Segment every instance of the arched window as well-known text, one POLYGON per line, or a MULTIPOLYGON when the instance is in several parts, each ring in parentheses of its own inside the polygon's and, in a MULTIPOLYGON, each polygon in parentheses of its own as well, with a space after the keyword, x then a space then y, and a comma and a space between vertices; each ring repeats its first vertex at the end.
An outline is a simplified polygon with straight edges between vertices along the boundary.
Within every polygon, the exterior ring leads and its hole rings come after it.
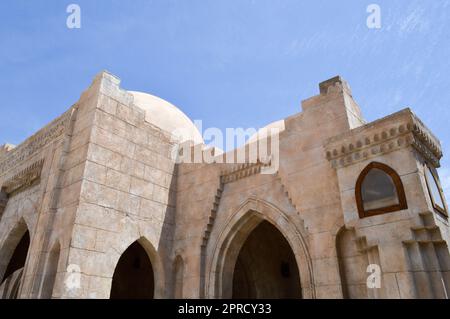
POLYGON ((363 170, 358 178, 355 189, 355 193, 359 216, 362 218, 400 210, 407 209, 406 199, 402 183, 398 174, 391 168, 384 164, 376 162, 372 162, 363 170))
POLYGON ((426 182, 429 194, 434 208, 440 213, 447 217, 448 216, 444 202, 443 193, 436 170, 433 169, 426 165, 425 168, 425 172, 426 182))

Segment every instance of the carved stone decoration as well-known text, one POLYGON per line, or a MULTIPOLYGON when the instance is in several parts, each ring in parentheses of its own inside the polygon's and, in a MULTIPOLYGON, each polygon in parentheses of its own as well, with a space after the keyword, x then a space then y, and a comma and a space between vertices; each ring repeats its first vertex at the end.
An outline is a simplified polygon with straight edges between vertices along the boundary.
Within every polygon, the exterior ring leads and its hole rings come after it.
POLYGON ((3 188, 6 193, 10 194, 24 188, 28 187, 40 178, 41 173, 44 161, 43 159, 42 159, 35 162, 9 179, 3 184, 3 188))
POLYGON ((206 248, 207 243, 211 232, 214 225, 214 222, 217 215, 217 211, 219 206, 221 197, 223 192, 224 184, 221 182, 219 185, 215 194, 213 203, 208 219, 208 223, 203 233, 204 233, 202 240, 202 248, 206 248))
POLYGON ((334 168, 342 167, 403 148, 411 146, 428 161, 435 167, 440 167, 439 161, 442 156, 442 150, 439 141, 409 109, 405 109, 392 115, 350 131, 339 136, 330 139, 325 146, 326 156, 334 168))
POLYGON ((261 168, 265 166, 270 166, 270 163, 265 164, 260 161, 255 162, 257 163, 248 163, 240 164, 228 171, 223 173, 221 176, 221 182, 225 184, 228 183, 233 182, 246 177, 257 174, 261 172, 261 168))
POLYGON ((419 118, 413 115, 413 133, 417 140, 421 141, 424 146, 438 159, 439 159, 443 156, 441 146, 439 141, 431 132, 422 122, 419 118))
POLYGON ((71 109, 70 109, 56 119, 18 146, 7 153, 5 155, 0 163, 0 175, 23 162, 27 159, 63 133, 65 129, 66 125, 70 118, 71 113, 71 109))

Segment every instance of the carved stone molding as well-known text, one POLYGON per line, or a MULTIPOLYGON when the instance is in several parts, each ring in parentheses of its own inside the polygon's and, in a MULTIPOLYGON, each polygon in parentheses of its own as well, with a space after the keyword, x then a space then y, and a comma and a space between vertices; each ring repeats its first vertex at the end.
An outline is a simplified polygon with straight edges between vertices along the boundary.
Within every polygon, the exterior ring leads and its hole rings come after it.
POLYGON ((239 164, 228 171, 223 172, 221 175, 221 183, 225 184, 236 181, 242 178, 257 174, 261 172, 261 168, 266 166, 270 166, 270 163, 263 163, 259 161, 255 163, 247 163, 239 164))
POLYGON ((380 120, 365 125, 340 136, 332 139, 325 146, 326 156, 334 168, 343 167, 377 156, 391 152, 402 148, 411 146, 421 154, 422 156, 436 167, 439 167, 439 161, 442 156, 442 152, 440 144, 438 140, 410 110, 406 109, 380 120))
POLYGON ((430 162, 436 167, 440 167, 439 160, 443 156, 441 146, 439 141, 423 123, 414 114, 412 121, 412 131, 414 138, 412 142, 412 146, 430 162))
POLYGON ((0 163, 0 175, 4 174, 5 172, 18 165, 37 152, 49 143, 58 137, 64 132, 66 125, 70 118, 71 112, 71 108, 69 110, 42 129, 29 138, 21 144, 8 152, 2 159, 0 163))
POLYGON ((40 178, 44 160, 42 159, 35 162, 9 179, 5 181, 2 187, 4 191, 8 194, 10 194, 22 189, 27 188, 40 178))
POLYGON ((221 198, 223 192, 224 184, 221 182, 218 187, 215 194, 213 204, 210 213, 208 217, 208 223, 205 229, 204 229, 202 241, 202 249, 206 249, 207 244, 216 218, 221 198))

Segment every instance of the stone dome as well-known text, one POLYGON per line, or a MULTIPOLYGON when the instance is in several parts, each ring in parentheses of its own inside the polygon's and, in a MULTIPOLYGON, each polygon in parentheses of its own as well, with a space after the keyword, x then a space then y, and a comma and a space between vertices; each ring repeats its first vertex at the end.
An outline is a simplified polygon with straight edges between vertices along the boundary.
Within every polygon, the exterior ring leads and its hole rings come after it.
POLYGON ((269 132, 270 132, 270 136, 271 135, 276 132, 270 131, 273 129, 278 129, 279 134, 280 133, 285 130, 285 123, 284 119, 283 119, 271 123, 261 128, 254 134, 248 139, 247 143, 251 143, 263 138, 267 137, 269 132))
POLYGON ((132 94, 134 98, 134 104, 145 111, 145 120, 155 126, 174 135, 178 138, 180 143, 190 140, 194 142, 194 144, 204 143, 201 133, 199 132, 197 128, 187 115, 182 112, 182 111, 172 104, 156 96, 146 93, 134 91, 127 91, 132 94))

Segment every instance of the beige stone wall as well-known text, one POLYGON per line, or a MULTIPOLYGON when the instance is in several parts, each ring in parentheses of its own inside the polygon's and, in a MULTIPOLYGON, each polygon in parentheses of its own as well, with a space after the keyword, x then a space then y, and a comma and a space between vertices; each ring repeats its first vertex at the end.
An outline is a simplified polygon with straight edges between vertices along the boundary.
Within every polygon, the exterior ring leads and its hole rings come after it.
MULTIPOLYGON (((426 151, 422 148, 418 148, 416 144, 418 138, 415 123, 417 118, 407 109, 393 115, 332 139, 327 146, 329 158, 337 171, 346 233, 351 232, 351 237, 345 235, 339 245, 348 246, 353 241, 357 243, 356 253, 348 255, 344 250, 341 256, 341 277, 347 277, 343 283, 350 297, 365 298, 445 298, 448 287, 448 222, 435 212, 431 204, 425 182, 423 169, 425 161, 434 164, 432 151, 426 151), (356 181, 362 170, 371 162, 383 163, 394 169, 400 177, 404 188, 408 209, 365 218, 359 218, 355 195, 355 187, 356 181), (381 289, 364 289, 365 278, 360 275, 358 280, 353 278, 355 271, 364 272, 369 264, 378 264, 381 268, 382 274, 381 289), (357 287, 364 288, 356 291, 357 287)), ((432 143, 433 135, 427 142, 432 143)))
MULTIPOLYGON (((182 254, 186 264, 185 279, 186 297, 227 297, 227 292, 217 287, 222 279, 216 279, 217 266, 215 259, 228 257, 224 256, 217 257, 218 251, 224 249, 221 236, 235 226, 231 221, 238 223, 254 213, 250 211, 243 212, 241 207, 262 206, 267 214, 257 211, 259 220, 269 220, 291 238, 291 244, 297 252, 304 297, 342 297, 335 245, 335 237, 338 229, 343 223, 336 173, 330 166, 323 149, 324 141, 338 133, 347 131, 357 125, 354 117, 349 119, 349 109, 355 114, 359 114, 347 87, 339 78, 321 87, 322 94, 303 102, 304 112, 286 119, 286 130, 280 134, 280 171, 273 175, 254 175, 223 185, 216 215, 206 250, 205 265, 202 273, 201 259, 201 233, 208 221, 220 183, 221 171, 232 170, 232 165, 211 165, 219 168, 190 165, 180 165, 178 183, 176 226, 174 248, 176 254, 182 254)), ((229 249, 240 250, 240 244, 229 249)))
POLYGON ((145 111, 134 104, 132 95, 120 87, 120 80, 103 71, 68 111, 16 148, 2 148, 0 155, 0 184, 7 199, 5 208, 0 196, 0 274, 5 269, 12 251, 26 229, 30 230, 31 242, 20 292, 21 298, 108 298, 115 268, 121 255, 133 242, 138 241, 149 255, 154 272, 156 298, 210 298, 231 297, 234 265, 247 237, 262 221, 268 221, 282 233, 292 249, 299 272, 302 296, 306 298, 398 298, 443 297, 450 282, 450 262, 447 243, 450 239, 448 221, 434 212, 426 188, 423 169, 424 161, 437 165, 441 155, 438 141, 408 109, 371 123, 366 124, 347 84, 339 77, 320 83, 320 94, 302 102, 302 112, 285 119, 285 130, 280 134, 279 169, 275 174, 261 174, 262 163, 232 164, 175 164, 170 155, 175 144, 170 133, 153 126, 145 120, 145 111), (386 163, 398 173, 404 186, 409 209, 362 219, 358 215, 355 198, 355 183, 361 171, 372 161, 386 163), (368 289, 365 282, 368 264, 379 264, 382 270, 382 289, 368 289))
POLYGON ((31 238, 33 237, 37 219, 36 208, 39 197, 39 186, 36 185, 23 192, 9 198, 7 206, 2 217, 0 231, 0 244, 2 248, 2 257, 0 261, 0 277, 2 277, 9 261, 10 256, 23 235, 28 230, 31 238))
MULTIPOLYGON (((31 158, 27 158, 22 166, 26 166, 36 158, 44 158, 44 164, 37 185, 9 198, 0 225, 0 232, 4 243, 22 216, 27 224, 32 238, 21 293, 22 297, 39 298, 47 293, 45 273, 54 266, 50 261, 55 254, 50 252, 57 246, 59 254, 55 284, 52 293, 53 298, 108 298, 115 265, 122 252, 134 241, 139 240, 152 256, 155 270, 159 272, 156 296, 166 296, 165 270, 162 264, 172 240, 170 230, 173 224, 174 201, 172 187, 175 164, 168 159, 172 145, 169 134, 158 129, 145 122, 143 112, 132 105, 132 99, 128 93, 119 88, 119 81, 107 73, 101 73, 76 104, 68 111, 70 116, 57 140, 52 141, 31 158), (74 268, 76 277, 80 279, 80 286, 71 287, 66 284, 70 279, 74 268), (33 209, 24 208, 29 202, 33 204, 33 209)), ((18 169, 5 173, 5 180, 18 169)), ((12 240, 10 245, 12 250, 18 242, 12 240)))
POLYGON ((71 247, 67 264, 79 265, 81 272, 81 287, 73 290, 66 289, 61 292, 61 297, 94 298, 108 298, 115 266, 120 256, 132 242, 139 240, 148 251, 155 271, 156 285, 155 297, 166 297, 166 270, 163 264, 167 264, 168 252, 171 246, 174 208, 173 188, 175 164, 169 158, 172 145, 169 135, 145 122, 143 111, 133 106, 131 96, 120 88, 117 79, 107 74, 102 74, 97 103, 90 111, 85 111, 93 120, 88 132, 87 153, 82 165, 80 196, 72 236, 71 247))
MULTIPOLYGON (((31 241, 23 275, 22 284, 19 291, 19 296, 23 298, 38 298, 45 286, 43 279, 47 254, 54 242, 58 239, 59 235, 65 233, 67 227, 71 228, 71 222, 64 217, 62 213, 57 214, 56 197, 58 199, 62 176, 60 168, 64 144, 68 139, 67 134, 73 109, 71 109, 58 118, 21 144, 4 155, 0 161, 2 165, 2 174, 0 178, 0 183, 8 194, 8 201, 0 225, 3 238, 0 244, 2 254, 9 249, 14 249, 24 232, 28 229, 31 241)), ((1 258, 6 262, 10 260, 1 258)), ((65 193, 67 198, 70 193, 65 193)))

